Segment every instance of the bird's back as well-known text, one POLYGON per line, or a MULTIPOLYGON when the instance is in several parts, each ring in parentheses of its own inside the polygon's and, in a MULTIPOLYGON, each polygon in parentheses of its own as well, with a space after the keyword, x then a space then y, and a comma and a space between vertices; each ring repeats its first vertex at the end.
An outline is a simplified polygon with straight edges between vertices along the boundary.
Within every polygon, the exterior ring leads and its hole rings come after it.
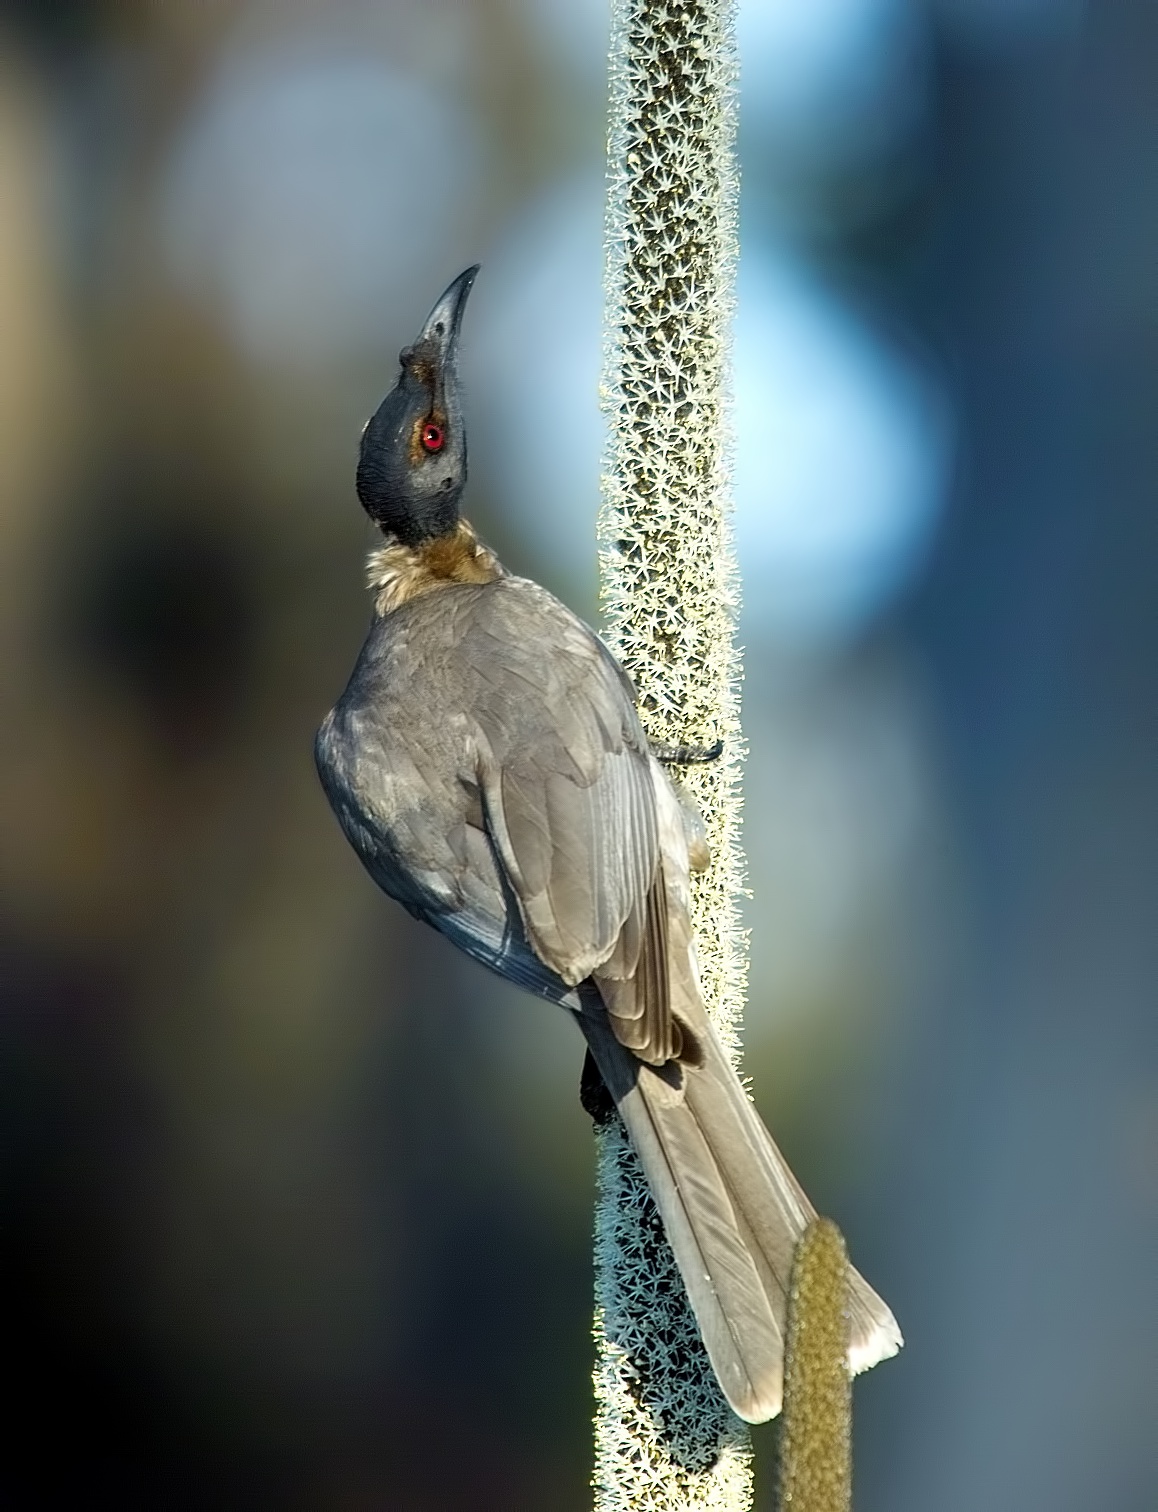
MULTIPOLYGON (((650 785, 650 760, 633 702, 630 682, 591 629, 544 589, 523 578, 505 576, 483 584, 453 584, 415 597, 389 613, 375 617, 346 689, 319 731, 315 752, 324 787, 348 837, 380 887, 474 955, 541 994, 575 1007, 573 986, 588 973, 585 961, 568 970, 565 950, 549 964, 528 947, 510 913, 510 885, 494 843, 495 805, 519 819, 521 799, 534 810, 524 828, 531 831, 562 788, 581 796, 621 766, 639 786, 650 785), (486 808, 487 784, 498 797, 486 808)), ((653 868, 656 848, 652 837, 638 863, 653 868)), ((523 844, 524 866, 533 887, 534 859, 523 844)), ((601 953, 612 926, 604 921, 595 952, 601 953)))

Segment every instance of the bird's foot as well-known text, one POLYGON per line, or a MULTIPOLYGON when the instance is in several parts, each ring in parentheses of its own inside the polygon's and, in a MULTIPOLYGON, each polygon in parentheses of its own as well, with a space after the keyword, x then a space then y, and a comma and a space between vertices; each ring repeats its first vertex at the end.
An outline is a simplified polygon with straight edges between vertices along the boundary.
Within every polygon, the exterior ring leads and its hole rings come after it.
POLYGON ((723 739, 718 739, 709 747, 702 747, 651 742, 651 750, 656 759, 663 764, 699 764, 713 762, 719 758, 723 750, 723 739))

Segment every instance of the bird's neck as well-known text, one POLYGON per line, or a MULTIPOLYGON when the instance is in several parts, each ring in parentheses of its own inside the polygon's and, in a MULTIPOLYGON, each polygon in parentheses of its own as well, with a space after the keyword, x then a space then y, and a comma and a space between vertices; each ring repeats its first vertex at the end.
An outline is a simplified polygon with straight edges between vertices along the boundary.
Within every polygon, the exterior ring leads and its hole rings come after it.
POLYGON ((389 614, 413 598, 459 583, 488 583, 504 575, 504 570, 493 552, 481 543, 467 520, 460 520, 453 531, 411 547, 393 538, 370 553, 367 562, 368 585, 375 596, 375 608, 379 615, 389 614))

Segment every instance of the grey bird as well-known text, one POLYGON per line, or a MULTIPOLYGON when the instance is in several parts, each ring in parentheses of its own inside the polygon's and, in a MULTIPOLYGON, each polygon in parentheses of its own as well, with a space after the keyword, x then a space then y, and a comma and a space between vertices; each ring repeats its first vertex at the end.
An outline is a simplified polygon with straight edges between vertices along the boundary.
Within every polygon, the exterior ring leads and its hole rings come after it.
MULTIPOLYGON (((689 872, 705 861, 703 838, 640 726, 631 681, 595 633, 540 585, 507 572, 458 511, 466 477, 466 444, 456 362, 460 325, 477 266, 459 276, 437 302, 415 343, 400 354, 401 376, 363 431, 357 475, 358 498, 386 539, 368 562, 374 609, 371 627, 346 690, 317 733, 316 756, 322 783, 341 826, 372 877, 386 893, 498 974, 571 1011, 639 1155, 720 1387, 739 1417, 758 1423, 779 1412, 787 1292, 796 1241, 815 1213, 733 1071, 703 1006, 690 921, 689 872)), ((892 1313, 857 1272, 850 1271, 850 1370, 859 1371, 896 1352, 902 1340, 892 1313)))

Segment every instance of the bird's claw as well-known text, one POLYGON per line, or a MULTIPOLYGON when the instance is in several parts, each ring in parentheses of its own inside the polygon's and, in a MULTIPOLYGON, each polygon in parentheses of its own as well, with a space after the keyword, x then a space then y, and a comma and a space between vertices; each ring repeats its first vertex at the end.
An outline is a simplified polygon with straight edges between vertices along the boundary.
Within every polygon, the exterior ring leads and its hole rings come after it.
POLYGON ((718 739, 709 747, 702 747, 651 742, 651 750, 656 759, 663 764, 700 764, 713 762, 719 758, 723 750, 723 739, 718 739))

